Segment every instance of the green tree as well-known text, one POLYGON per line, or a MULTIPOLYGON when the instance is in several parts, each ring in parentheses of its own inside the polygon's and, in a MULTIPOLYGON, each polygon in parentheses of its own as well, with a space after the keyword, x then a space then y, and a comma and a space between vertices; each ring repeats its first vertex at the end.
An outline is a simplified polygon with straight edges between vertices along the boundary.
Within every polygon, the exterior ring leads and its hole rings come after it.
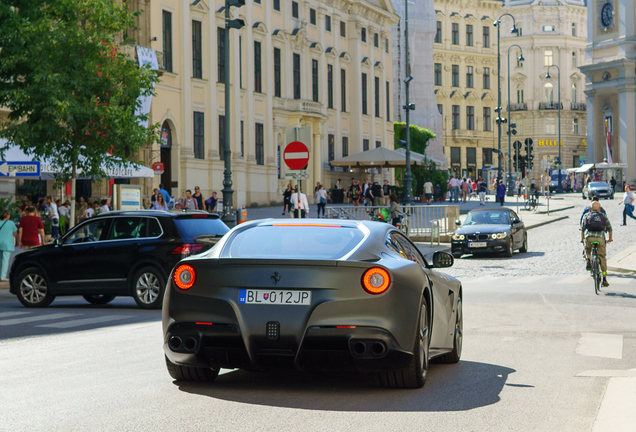
MULTIPOLYGON (((27 154, 56 165, 63 172, 56 178, 58 185, 72 180, 72 200, 74 208, 75 181, 79 173, 84 177, 101 178, 106 176, 105 169, 121 166, 121 161, 131 162, 139 147, 158 140, 158 125, 147 126, 148 117, 135 114, 141 105, 139 97, 151 95, 158 78, 156 72, 146 67, 140 68, 121 48, 121 43, 126 41, 126 32, 134 28, 136 16, 113 0, 0 0, 0 104, 10 109, 9 121, 0 125, 0 136, 17 145, 27 154)), ((71 211, 72 223, 75 211, 71 211)))

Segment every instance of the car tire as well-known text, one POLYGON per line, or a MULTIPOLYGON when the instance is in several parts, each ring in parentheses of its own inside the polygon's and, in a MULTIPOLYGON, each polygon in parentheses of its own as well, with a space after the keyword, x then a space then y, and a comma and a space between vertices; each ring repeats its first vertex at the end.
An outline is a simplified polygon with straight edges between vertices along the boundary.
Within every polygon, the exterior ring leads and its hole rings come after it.
POLYGON ((508 247, 506 248, 505 255, 507 257, 512 257, 513 255, 514 249, 513 240, 511 237, 510 240, 508 247))
POLYGON ((172 378, 178 381, 186 381, 209 382, 214 381, 217 377, 219 373, 219 369, 196 367, 180 366, 173 363, 166 356, 165 359, 168 372, 172 378))
POLYGON ((110 295, 83 295, 83 298, 88 302, 94 305, 104 305, 114 300, 116 296, 110 295))
POLYGON ((522 247, 519 250, 520 253, 526 253, 528 249, 527 234, 526 232, 524 235, 524 239, 522 247))
POLYGON ((458 299, 456 310, 457 311, 453 345, 453 350, 433 359, 431 362, 445 364, 453 364, 458 363, 461 357, 463 342, 463 318, 462 299, 460 296, 458 299))
POLYGON ((43 271, 36 267, 31 267, 21 271, 15 282, 18 284, 17 293, 18 300, 26 307, 36 308, 47 307, 56 298, 51 293, 48 281, 43 271))
POLYGON ((402 369, 382 372, 379 373, 380 382, 383 387, 390 388, 415 389, 423 387, 427 378, 429 363, 430 331, 430 320, 428 316, 427 302, 423 298, 420 310, 418 325, 413 352, 413 356, 408 366, 402 369))
POLYGON ((143 309, 160 309, 162 304, 165 287, 166 283, 163 275, 156 267, 150 266, 146 266, 137 271, 131 281, 131 293, 138 306, 143 309))

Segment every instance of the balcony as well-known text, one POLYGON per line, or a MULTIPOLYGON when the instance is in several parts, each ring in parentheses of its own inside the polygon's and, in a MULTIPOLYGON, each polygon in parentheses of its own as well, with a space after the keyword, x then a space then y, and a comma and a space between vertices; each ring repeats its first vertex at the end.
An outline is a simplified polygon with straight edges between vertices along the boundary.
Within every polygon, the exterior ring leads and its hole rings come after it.
POLYGON ((512 111, 527 111, 527 103, 517 103, 515 104, 510 104, 509 106, 509 110, 512 111))
MULTIPOLYGON (((136 46, 128 44, 123 44, 123 43, 118 46, 119 51, 127 55, 130 59, 134 61, 138 64, 138 59, 136 46)), ((159 70, 161 71, 165 70, 163 52, 155 51, 157 59, 158 65, 159 70)))
POLYGON ((304 112, 317 114, 322 115, 322 104, 318 102, 310 101, 312 100, 292 99, 276 99, 275 108, 285 109, 289 111, 300 111, 304 112))
POLYGON ((572 102, 571 105, 571 110, 574 111, 586 111, 586 103, 574 102, 572 102))
POLYGON ((546 102, 544 103, 540 103, 539 106, 539 110, 557 110, 559 109, 563 110, 563 105, 561 102, 560 107, 558 103, 552 102, 546 102))

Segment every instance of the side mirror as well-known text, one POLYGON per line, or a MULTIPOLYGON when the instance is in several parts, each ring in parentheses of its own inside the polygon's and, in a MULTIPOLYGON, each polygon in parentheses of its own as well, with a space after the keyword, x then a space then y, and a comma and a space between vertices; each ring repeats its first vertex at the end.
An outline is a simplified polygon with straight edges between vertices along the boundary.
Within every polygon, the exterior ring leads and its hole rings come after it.
POLYGON ((455 222, 457 226, 461 226, 461 222, 458 218, 455 222))
POLYGON ((433 268, 446 268, 451 267, 454 263, 454 259, 452 255, 446 252, 437 251, 433 255, 433 268))
POLYGON ((522 221, 518 218, 512 218, 511 221, 513 225, 520 223, 522 221))
POLYGON ((62 245, 61 237, 60 239, 59 237, 54 240, 54 245, 58 246, 62 245))

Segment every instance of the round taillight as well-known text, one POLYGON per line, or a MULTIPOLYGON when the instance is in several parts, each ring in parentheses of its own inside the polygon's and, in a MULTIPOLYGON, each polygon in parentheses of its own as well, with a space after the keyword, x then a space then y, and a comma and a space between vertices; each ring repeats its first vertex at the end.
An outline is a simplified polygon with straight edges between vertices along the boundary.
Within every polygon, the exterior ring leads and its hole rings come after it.
POLYGON ((380 294, 386 291, 390 284, 390 277, 388 272, 381 268, 375 267, 367 270, 364 274, 362 280, 362 284, 364 289, 368 292, 372 294, 380 294))
POLYGON ((194 283, 196 278, 194 269, 188 265, 180 265, 175 271, 173 277, 174 282, 179 288, 184 290, 188 289, 192 287, 194 283))

